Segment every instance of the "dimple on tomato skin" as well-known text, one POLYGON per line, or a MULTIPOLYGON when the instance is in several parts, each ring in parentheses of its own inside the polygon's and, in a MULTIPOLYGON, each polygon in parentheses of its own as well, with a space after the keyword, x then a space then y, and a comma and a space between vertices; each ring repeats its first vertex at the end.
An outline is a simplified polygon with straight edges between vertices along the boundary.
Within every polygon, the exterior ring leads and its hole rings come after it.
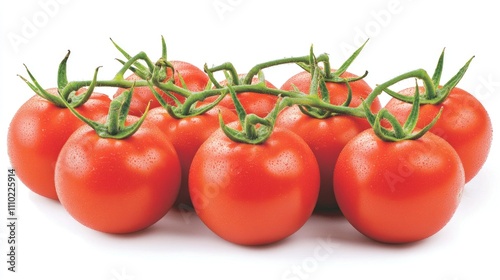
POLYGON ((261 245, 280 241, 291 235, 303 226, 313 212, 319 190, 319 168, 312 152, 305 142, 295 134, 285 129, 275 128, 273 134, 262 144, 256 145, 236 143, 225 136, 221 130, 216 131, 200 148, 193 159, 189 176, 189 189, 195 210, 199 217, 215 234, 228 241, 242 245, 261 245))
MULTIPOLYGON (((59 107, 39 96, 35 95, 25 102, 17 111, 10 123, 7 138, 7 148, 10 161, 20 180, 32 191, 37 194, 58 201, 54 181, 54 169, 59 152, 64 144, 73 132, 84 123, 75 117, 69 109, 59 107)), ((107 115, 110 101, 107 95, 93 92, 88 101, 75 109, 80 113, 90 119, 97 120, 107 115)), ((57 96, 57 89, 51 88, 46 91, 57 96)), ((85 92, 85 88, 79 91, 79 93, 85 92)))
POLYGON ((392 243, 406 243, 425 239, 437 233, 449 222, 459 205, 465 181, 463 166, 457 153, 445 140, 429 132, 417 140, 406 140, 395 142, 385 142, 377 137, 372 130, 366 130, 349 142, 339 156, 334 173, 334 191, 341 211, 354 228, 368 237, 381 242, 392 243))

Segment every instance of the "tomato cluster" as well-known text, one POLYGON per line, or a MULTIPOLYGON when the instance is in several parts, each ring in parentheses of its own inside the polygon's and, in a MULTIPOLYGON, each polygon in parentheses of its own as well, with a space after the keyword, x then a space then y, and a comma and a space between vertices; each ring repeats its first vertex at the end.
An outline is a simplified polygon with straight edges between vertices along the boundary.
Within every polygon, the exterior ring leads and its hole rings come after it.
POLYGON ((328 54, 315 55, 312 49, 308 55, 275 60, 258 64, 243 75, 230 63, 203 69, 187 62, 167 60, 165 43, 162 37, 162 57, 154 64, 144 52, 132 56, 113 42, 126 59, 113 80, 99 80, 97 68, 91 81, 69 82, 66 76, 67 55, 60 64, 56 88, 44 89, 27 69, 30 79, 21 78, 37 94, 22 105, 12 119, 8 134, 8 154, 19 177, 34 193, 59 201, 74 218, 84 225, 98 231, 113 233, 135 232, 153 225, 172 208, 194 210, 207 227, 222 238, 236 244, 251 245, 269 244, 286 238, 301 228, 315 211, 339 211, 361 233, 379 242, 398 243, 417 241, 433 235, 446 225, 458 207, 464 186, 478 173, 488 156, 492 137, 492 124, 487 112, 474 96, 456 86, 465 74, 471 60, 445 84, 440 83, 444 51, 432 77, 423 69, 410 71, 371 88, 361 76, 345 71, 361 51, 364 45, 336 70, 331 68, 328 54), (278 88, 264 77, 264 69, 288 63, 295 63, 303 69, 278 88), (416 86, 396 92, 389 88, 406 79, 416 79, 416 86), (94 92, 95 87, 115 87, 116 91, 112 100, 106 95, 94 92), (383 107, 377 96, 387 93, 393 98, 383 107), (225 74, 224 81, 214 77, 219 71, 225 74))

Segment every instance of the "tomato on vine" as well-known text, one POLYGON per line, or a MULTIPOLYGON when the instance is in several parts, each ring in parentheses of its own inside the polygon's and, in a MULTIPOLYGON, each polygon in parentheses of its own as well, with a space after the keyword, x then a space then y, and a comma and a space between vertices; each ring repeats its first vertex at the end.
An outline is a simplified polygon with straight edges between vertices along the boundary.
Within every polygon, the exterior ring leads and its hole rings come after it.
POLYGON ((356 121, 351 116, 345 115, 336 115, 325 118, 316 118, 302 113, 298 106, 294 106, 284 110, 278 117, 276 123, 276 127, 285 128, 299 135, 309 146, 314 154, 319 165, 321 182, 319 195, 316 207, 317 210, 325 210, 329 211, 338 209, 337 203, 333 191, 333 185, 332 174, 339 155, 342 150, 347 143, 358 134, 362 132, 365 128, 356 121))
MULTIPOLYGON (((442 115, 430 131, 442 137, 452 145, 459 155, 464 167, 466 180, 467 183, 476 176, 486 161, 492 142, 492 124, 488 113, 480 101, 468 92, 456 86, 465 73, 471 60, 448 82, 441 86, 440 79, 442 71, 444 55, 444 50, 441 55, 433 77, 426 80, 425 86, 418 87, 422 95, 422 101, 420 107, 420 117, 417 123, 417 127, 422 127, 429 123, 434 115, 443 107, 442 115)), ((387 90, 389 94, 393 96, 385 106, 401 123, 407 117, 412 109, 411 99, 415 92, 415 87, 401 90, 397 93, 387 90)))
MULTIPOLYGON (((347 144, 339 155, 333 176, 335 194, 340 210, 353 227, 368 237, 381 242, 392 243, 402 243, 418 241, 433 235, 442 229, 450 220, 458 207, 465 182, 464 170, 458 154, 449 143, 429 130, 436 122, 441 112, 426 126, 421 129, 416 129, 418 114, 418 90, 416 90, 413 109, 403 126, 384 108, 376 115, 367 116, 374 129, 368 129, 357 135, 347 144), (392 125, 392 129, 381 126, 381 120, 386 120, 392 125)), ((366 104, 366 111, 370 114, 366 104)))
MULTIPOLYGON (((300 105, 300 100, 297 105, 286 108, 278 115, 275 126, 289 129, 304 139, 314 153, 319 165, 321 182, 319 195, 315 210, 325 211, 337 210, 338 207, 333 190, 333 181, 332 176, 337 159, 344 146, 353 138, 367 128, 368 121, 349 114, 340 114, 322 109, 300 105)), ((359 106, 361 98, 359 94, 368 95, 372 90, 363 80, 351 81, 345 80, 343 86, 339 81, 335 83, 326 81, 326 77, 320 68, 315 66, 316 63, 311 63, 309 70, 294 76, 286 82, 282 89, 308 90, 304 93, 326 102, 351 108, 359 106), (360 91, 359 86, 360 81, 364 90, 360 91), (353 96, 355 90, 357 91, 357 95, 353 96), (357 101, 352 103, 353 98, 357 101), (344 96, 344 100, 339 99, 344 96)), ((351 63, 357 54, 357 52, 345 62, 343 68, 351 63)), ((371 108, 380 109, 376 99, 371 108)))
POLYGON ((102 119, 105 123, 88 120, 73 110, 74 114, 87 123, 72 134, 63 147, 57 160, 55 176, 56 190, 61 203, 71 216, 83 225, 98 231, 110 233, 129 233, 144 229, 154 224, 170 210, 178 194, 181 177, 181 168, 177 154, 173 146, 155 124, 144 121, 146 114, 141 117, 127 116, 133 87, 112 101, 107 119, 102 119))
POLYGON ((278 110, 273 111, 267 118, 261 118, 253 114, 246 115, 234 92, 231 92, 241 121, 228 124, 221 123, 221 127, 204 142, 196 153, 192 163, 189 175, 189 189, 195 211, 208 228, 225 240, 241 245, 257 245, 273 243, 288 237, 304 225, 312 213, 317 199, 319 188, 319 169, 313 153, 301 138, 289 130, 274 127, 273 123, 278 110))
MULTIPOLYGON (((220 127, 219 116, 226 122, 232 122, 238 119, 235 113, 225 107, 216 105, 220 99, 211 104, 206 104, 202 105, 185 103, 177 107, 168 105, 164 102, 161 107, 154 108, 148 112, 146 120, 158 126, 165 134, 168 141, 172 143, 178 155, 182 169, 182 179, 179 194, 175 203, 176 207, 182 210, 188 210, 192 209, 192 204, 188 188, 188 176, 191 163, 195 154, 201 145, 208 139, 210 135, 220 127), (189 106, 186 112, 182 112, 185 106, 189 106)), ((161 98, 155 89, 151 89, 157 98, 161 98)))
POLYGON ((69 56, 69 52, 59 66, 58 83, 58 88, 45 89, 39 85, 28 69, 28 73, 32 81, 22 78, 36 94, 28 100, 17 110, 10 123, 7 138, 7 148, 10 161, 21 181, 32 191, 42 196, 56 200, 58 199, 55 188, 54 179, 54 167, 61 148, 73 132, 84 123, 74 116, 61 99, 65 99, 68 105, 90 119, 96 120, 106 115, 109 107, 110 99, 106 94, 93 92, 93 85, 87 89, 82 88, 76 91, 66 91, 62 89, 67 85, 66 72, 66 63, 69 56), (62 92, 62 97, 57 93, 62 92))

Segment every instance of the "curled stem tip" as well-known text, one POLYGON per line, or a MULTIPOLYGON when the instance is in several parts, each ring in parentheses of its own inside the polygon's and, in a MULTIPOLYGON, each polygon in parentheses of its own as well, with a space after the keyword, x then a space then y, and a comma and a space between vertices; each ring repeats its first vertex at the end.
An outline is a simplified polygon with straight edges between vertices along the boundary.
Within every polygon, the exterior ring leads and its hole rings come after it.
POLYGON ((430 130, 440 117, 442 111, 442 107, 439 112, 430 123, 420 130, 415 131, 418 120, 420 105, 420 100, 421 96, 419 90, 419 86, 415 80, 416 86, 415 92, 413 99, 412 109, 407 119, 403 125, 401 125, 394 115, 391 114, 387 109, 383 108, 375 115, 369 110, 368 104, 363 101, 363 107, 365 110, 368 120, 377 136, 384 141, 393 142, 405 140, 416 140, 422 137, 430 130), (385 128, 382 124, 383 119, 389 122, 393 130, 385 128))

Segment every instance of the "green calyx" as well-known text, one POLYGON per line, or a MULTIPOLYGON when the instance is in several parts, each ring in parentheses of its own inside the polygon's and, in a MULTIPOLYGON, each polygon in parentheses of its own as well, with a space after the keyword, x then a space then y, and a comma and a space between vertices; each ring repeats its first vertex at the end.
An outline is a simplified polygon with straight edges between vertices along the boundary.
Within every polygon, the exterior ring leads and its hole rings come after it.
MULTIPOLYGON (((111 40, 114 45, 128 61, 118 60, 123 66, 121 71, 115 76, 115 79, 123 78, 123 74, 126 70, 130 70, 138 76, 142 78, 162 107, 174 118, 178 119, 185 118, 202 114, 213 108, 223 98, 223 94, 214 102, 210 104, 202 106, 197 106, 198 101, 206 98, 207 94, 197 94, 188 90, 187 86, 182 76, 176 72, 175 67, 167 60, 167 47, 163 35, 161 38, 162 50, 162 54, 156 63, 152 63, 145 53, 141 52, 137 56, 132 56, 112 40, 111 40), (169 69, 177 75, 182 87, 175 85, 174 74, 167 79, 167 70, 169 69), (173 100, 175 105, 168 104, 158 91, 159 90, 173 100), (182 102, 171 92, 174 92, 185 97, 187 102, 182 102), (138 60, 144 60, 146 64, 145 66, 138 60), (195 95, 192 99, 190 95, 195 95)), ((210 83, 206 88, 207 91, 211 85, 210 83)))
MULTIPOLYGON (((452 89, 458 84, 465 74, 474 56, 468 60, 462 68, 447 82, 442 86, 440 85, 441 77, 443 69, 444 61, 444 49, 443 49, 434 72, 432 78, 428 75, 422 76, 424 83, 425 92, 422 94, 420 104, 439 104, 446 100, 452 89)), ((391 96, 402 101, 409 103, 413 103, 413 97, 400 94, 385 87, 384 91, 391 96)))
POLYGON ((129 110, 134 87, 132 86, 130 89, 125 91, 120 95, 111 101, 107 118, 106 123, 102 124, 84 117, 73 108, 72 107, 68 107, 75 116, 94 129, 99 136, 103 138, 124 139, 133 135, 140 127, 144 121, 149 110, 149 103, 144 113, 138 121, 131 125, 127 126, 125 124, 129 110))
MULTIPOLYGON (((123 65, 122 69, 116 74, 115 78, 123 78, 124 73, 128 70, 132 71, 134 73, 141 78, 145 80, 150 79, 155 65, 147 56, 145 53, 141 52, 134 56, 129 55, 129 54, 114 41, 110 38, 111 41, 115 47, 115 48, 128 60, 124 61, 120 59, 115 59, 123 65), (147 66, 146 66, 139 62, 139 58, 145 61, 147 66)), ((166 57, 166 47, 163 47, 162 50, 166 57)), ((162 36, 162 41, 164 45, 164 40, 162 36)))
POLYGON ((97 75, 99 67, 95 69, 93 78, 85 92, 77 95, 77 90, 67 90, 68 81, 67 76, 67 61, 71 52, 69 51, 59 65, 57 83, 58 88, 57 89, 59 95, 55 95, 50 93, 40 85, 26 65, 24 65, 31 80, 31 82, 27 79, 19 75, 18 76, 39 96, 47 100, 57 106, 63 108, 67 107, 76 108, 84 104, 89 99, 92 94, 97 82, 97 75))
POLYGON ((420 96, 418 84, 416 82, 415 92, 412 103, 412 109, 407 119, 402 126, 397 119, 385 108, 381 109, 376 115, 371 112, 368 104, 364 101, 362 104, 368 120, 377 136, 384 141, 393 142, 405 140, 415 140, 423 136, 426 132, 430 130, 440 117, 442 110, 442 108, 432 121, 422 129, 415 132, 415 130, 418 120, 420 105, 420 96), (392 130, 384 127, 381 123, 384 119, 388 121, 392 127, 392 130))
POLYGON ((280 110, 280 101, 279 99, 274 109, 264 118, 258 116, 254 114, 247 114, 241 103, 238 99, 234 90, 231 86, 228 86, 231 97, 232 97, 242 130, 238 130, 228 127, 224 122, 221 114, 219 114, 219 121, 221 128, 227 137, 236 142, 256 145, 264 143, 272 134, 277 116, 280 110))
MULTIPOLYGON (((313 102, 319 103, 330 104, 330 93, 328 90, 326 83, 326 78, 325 74, 318 65, 318 61, 315 57, 311 46, 310 53, 310 61, 309 65, 308 70, 311 74, 311 80, 308 97, 313 102), (319 91, 320 97, 318 94, 319 91)), ((302 113, 310 117, 320 119, 325 119, 333 116, 339 114, 336 112, 315 106, 311 106, 307 104, 301 104, 300 100, 297 104, 302 113)), ((351 82, 346 79, 342 79, 346 84, 348 88, 348 95, 344 103, 338 107, 348 107, 351 101, 352 97, 352 90, 349 83, 351 82)), ((341 78, 338 76, 336 82, 339 82, 341 78)))
MULTIPOLYGON (((332 72, 329 59, 327 55, 323 54, 317 57, 314 54, 312 46, 308 58, 308 62, 296 62, 300 67, 311 74, 311 81, 309 93, 304 96, 287 98, 284 102, 298 105, 302 113, 312 118, 320 119, 324 119, 332 117, 336 115, 343 114, 359 117, 366 117, 363 108, 350 108, 349 106, 352 99, 352 89, 349 83, 365 78, 368 74, 367 70, 361 77, 347 78, 341 77, 347 70, 348 68, 361 52, 368 40, 360 47, 336 70, 332 72), (330 102, 330 97, 332 93, 328 91, 327 83, 345 83, 348 90, 348 95, 345 101, 340 105, 332 105, 330 102), (318 66, 322 63, 322 67, 318 66)), ((299 90, 295 87, 295 92, 299 93, 299 90)), ((289 96, 285 94, 284 96, 289 96)))
POLYGON ((213 108, 225 97, 226 93, 220 93, 215 101, 205 105, 197 106, 198 102, 206 98, 207 96, 206 92, 192 93, 184 102, 180 102, 170 91, 166 91, 162 90, 162 92, 168 95, 175 103, 175 105, 168 104, 158 92, 154 87, 152 82, 148 81, 148 85, 151 91, 162 107, 174 118, 179 119, 200 115, 205 113, 213 108))
POLYGON ((328 56, 326 54, 320 55, 317 59, 313 58, 312 51, 312 46, 311 48, 310 61, 307 63, 301 62, 297 63, 301 68, 313 74, 314 68, 318 66, 319 62, 323 64, 323 68, 318 68, 324 78, 325 82, 341 83, 352 82, 360 80, 364 78, 368 75, 368 70, 362 75, 358 77, 348 78, 344 78, 340 76, 345 73, 349 67, 355 60, 368 42, 367 39, 357 50, 353 52, 349 58, 339 67, 334 71, 332 70, 328 56), (316 63, 312 61, 316 59, 316 63))
POLYGON ((166 72, 166 68, 171 68, 173 73, 175 70, 171 63, 166 60, 166 49, 163 40, 163 56, 156 62, 152 77, 152 81, 148 80, 148 85, 151 91, 162 107, 166 109, 170 116, 177 119, 185 118, 200 115, 212 109, 223 99, 225 94, 221 92, 216 100, 206 105, 197 106, 198 102, 205 99, 209 95, 212 84, 210 82, 205 86, 205 91, 198 93, 189 91, 183 78, 178 72, 177 74, 182 87, 177 87, 174 83, 173 75, 170 79, 163 83, 161 74, 166 72), (154 86, 158 88, 165 94, 174 101, 175 105, 168 104, 154 86), (186 99, 183 103, 172 93, 172 89, 186 98, 186 99))
POLYGON ((469 59, 463 67, 447 82, 442 86, 440 86, 441 75, 443 70, 444 54, 444 49, 440 57, 432 78, 424 69, 418 69, 402 74, 387 81, 375 87, 368 97, 363 102, 361 106, 365 112, 365 116, 373 128, 376 135, 385 141, 415 140, 421 137, 432 128, 439 118, 442 112, 442 108, 433 120, 427 126, 416 132, 414 132, 418 119, 419 108, 421 104, 432 104, 436 105, 442 103, 449 95, 451 91, 459 82, 465 74, 473 58, 469 59), (382 109, 375 116, 369 109, 369 107, 377 96, 383 92, 386 92, 391 96, 402 101, 413 104, 411 113, 403 126, 400 124, 393 115, 389 113, 386 109, 382 109), (389 87, 399 82, 409 78, 422 79, 424 91, 422 94, 417 82, 415 88, 415 93, 411 96, 406 96, 388 89, 389 87), (382 126, 382 121, 384 119, 390 123, 392 131, 382 126))

